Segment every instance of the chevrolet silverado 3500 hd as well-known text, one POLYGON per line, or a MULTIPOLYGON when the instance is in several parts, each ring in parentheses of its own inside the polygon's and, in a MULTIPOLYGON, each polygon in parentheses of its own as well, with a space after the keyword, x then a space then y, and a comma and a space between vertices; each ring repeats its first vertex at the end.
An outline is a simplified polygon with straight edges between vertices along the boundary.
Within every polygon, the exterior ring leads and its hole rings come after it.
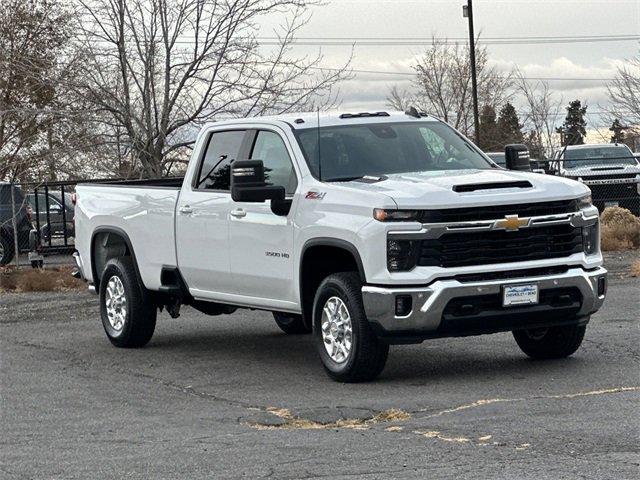
POLYGON ((184 179, 77 185, 76 258, 80 273, 99 294, 102 323, 110 342, 119 347, 141 347, 152 338, 158 309, 166 308, 174 318, 183 304, 212 315, 231 313, 238 307, 272 311, 279 328, 290 334, 313 332, 320 358, 329 376, 340 381, 373 380, 384 368, 390 344, 417 343, 431 338, 511 331, 522 351, 533 358, 558 358, 572 355, 581 344, 590 315, 599 309, 605 297, 606 276, 599 245, 598 210, 591 204, 589 188, 572 180, 500 168, 446 122, 412 113, 304 114, 223 121, 206 125, 200 133, 184 179))

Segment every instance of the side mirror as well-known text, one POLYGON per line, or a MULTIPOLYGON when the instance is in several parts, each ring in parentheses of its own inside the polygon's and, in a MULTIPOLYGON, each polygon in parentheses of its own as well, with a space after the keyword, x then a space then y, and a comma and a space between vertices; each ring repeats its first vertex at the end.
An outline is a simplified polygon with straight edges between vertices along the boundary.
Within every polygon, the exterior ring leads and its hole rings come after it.
POLYGON ((231 195, 234 202, 249 202, 260 203, 269 200, 285 200, 285 191, 284 187, 267 185, 265 181, 264 166, 262 160, 248 160, 244 161, 236 161, 232 164, 231 175, 231 195))
POLYGON ((531 171, 529 150, 525 145, 519 144, 512 144, 505 147, 505 152, 506 168, 510 170, 523 171, 531 171))

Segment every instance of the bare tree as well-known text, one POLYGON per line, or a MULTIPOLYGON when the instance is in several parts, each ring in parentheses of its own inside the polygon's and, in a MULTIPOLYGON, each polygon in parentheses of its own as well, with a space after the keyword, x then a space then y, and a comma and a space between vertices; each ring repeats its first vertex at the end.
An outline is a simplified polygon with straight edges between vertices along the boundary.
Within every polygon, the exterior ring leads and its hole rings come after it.
MULTIPOLYGON (((445 40, 433 37, 431 47, 427 49, 414 67, 417 75, 412 92, 400 94, 397 88, 392 90, 387 100, 390 105, 395 107, 399 98, 402 102, 411 101, 421 110, 443 119, 467 135, 471 134, 473 125, 471 81, 471 72, 468 45, 453 44, 445 40)), ((512 81, 510 73, 502 73, 488 64, 488 55, 486 47, 476 47, 476 63, 479 104, 491 106, 496 109, 510 98, 512 81)))
POLYGON ((67 78, 74 76, 75 61, 72 51, 72 14, 65 4, 41 0, 29 1, 10 0, 0 3, 0 179, 19 180, 39 180, 43 178, 55 178, 60 162, 73 155, 73 150, 84 136, 84 125, 78 119, 65 89, 61 87, 67 78))
POLYGON ((292 45, 296 32, 309 20, 308 9, 316 0, 79 0, 86 10, 81 23, 87 60, 85 74, 76 88, 81 95, 90 100, 105 126, 126 131, 133 159, 143 176, 163 175, 186 158, 184 149, 193 143, 197 125, 226 116, 245 116, 294 111, 332 99, 331 90, 345 75, 345 69, 325 70, 318 68, 322 55, 300 58, 292 56, 292 45), (261 48, 256 38, 261 17, 276 13, 288 19, 277 32, 278 46, 269 49, 261 48))
POLYGON ((538 81, 532 82, 526 79, 520 71, 516 70, 514 76, 517 89, 524 99, 527 111, 523 117, 525 128, 534 133, 528 137, 535 140, 538 145, 531 145, 532 149, 543 152, 548 157, 559 147, 560 143, 559 137, 556 133, 556 124, 563 110, 563 97, 555 97, 547 81, 538 81))
POLYGON ((392 86, 386 99, 386 102, 389 107, 395 110, 402 111, 406 111, 409 107, 414 106, 415 102, 415 96, 412 92, 407 89, 400 89, 397 85, 392 86))
POLYGON ((632 131, 640 133, 640 50, 637 55, 618 68, 615 79, 607 86, 608 94, 611 103, 609 121, 618 119, 632 131))

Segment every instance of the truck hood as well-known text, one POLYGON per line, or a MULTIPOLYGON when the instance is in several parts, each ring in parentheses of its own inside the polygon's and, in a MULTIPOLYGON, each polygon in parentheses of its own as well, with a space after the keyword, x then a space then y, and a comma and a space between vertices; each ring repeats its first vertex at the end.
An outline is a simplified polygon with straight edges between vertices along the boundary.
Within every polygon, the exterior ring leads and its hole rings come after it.
POLYGON ((551 201, 576 198, 589 193, 588 188, 576 181, 543 174, 510 171, 501 169, 489 170, 457 170, 396 174, 388 175, 386 179, 375 183, 369 183, 363 180, 354 180, 340 184, 350 189, 380 193, 392 198, 399 208, 421 208, 434 209, 551 201), (532 186, 508 186, 514 182, 527 182, 532 186), (486 184, 495 184, 496 188, 486 184))

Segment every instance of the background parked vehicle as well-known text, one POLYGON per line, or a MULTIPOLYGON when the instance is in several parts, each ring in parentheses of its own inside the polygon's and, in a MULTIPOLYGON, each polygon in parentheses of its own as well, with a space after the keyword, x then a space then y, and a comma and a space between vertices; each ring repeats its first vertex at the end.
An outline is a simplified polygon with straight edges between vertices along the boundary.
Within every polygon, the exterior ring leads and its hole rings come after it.
POLYGON ((73 207, 72 194, 67 192, 61 192, 57 190, 51 191, 48 187, 46 193, 43 186, 27 194, 27 200, 32 209, 34 217, 34 223, 39 224, 41 241, 48 242, 51 237, 74 237, 73 207), (62 200, 64 195, 64 203, 62 200))
POLYGON ((629 148, 622 144, 586 144, 566 147, 556 152, 551 163, 551 168, 555 174, 582 182, 591 189, 594 204, 601 211, 608 206, 619 206, 627 209, 636 215, 640 215, 640 165, 629 148))
POLYGON ((31 220, 31 211, 22 191, 18 186, 7 183, 0 183, 0 265, 5 265, 11 262, 16 251, 24 252, 29 250, 29 233, 32 227, 31 220), (15 222, 17 229, 18 247, 16 250, 15 238, 13 226, 13 221, 15 211, 15 222), (13 203, 12 200, 12 189, 13 191, 13 203))

